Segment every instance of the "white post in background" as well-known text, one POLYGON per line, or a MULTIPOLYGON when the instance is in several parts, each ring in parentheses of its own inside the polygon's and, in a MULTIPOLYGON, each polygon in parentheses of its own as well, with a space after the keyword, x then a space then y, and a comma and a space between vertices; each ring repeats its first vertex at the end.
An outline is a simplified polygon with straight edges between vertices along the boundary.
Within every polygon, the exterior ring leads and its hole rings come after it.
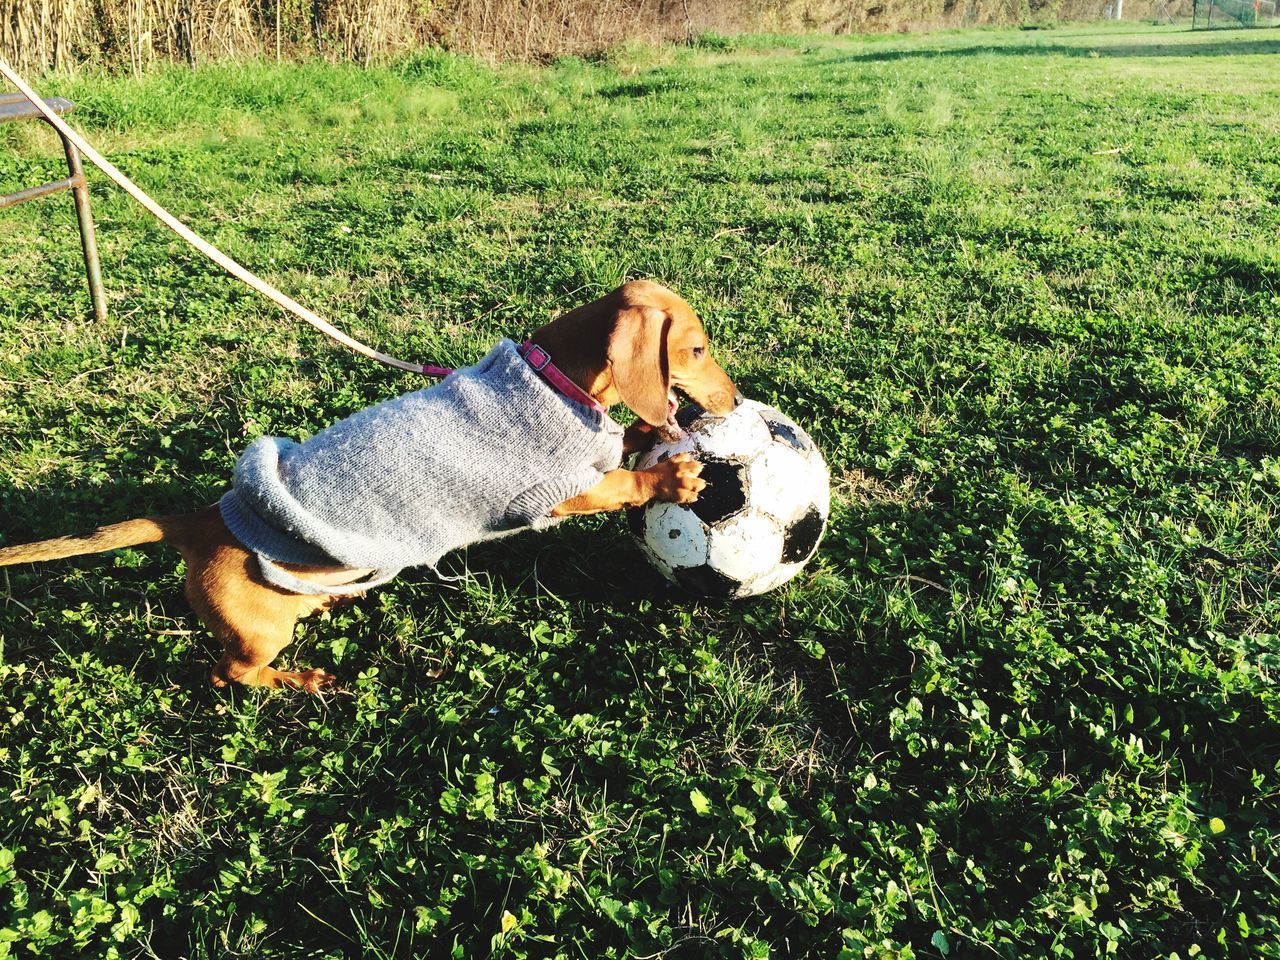
POLYGON ((1115 4, 1114 15, 1116 20, 1122 19, 1123 9, 1123 0, 1115 0, 1115 4))

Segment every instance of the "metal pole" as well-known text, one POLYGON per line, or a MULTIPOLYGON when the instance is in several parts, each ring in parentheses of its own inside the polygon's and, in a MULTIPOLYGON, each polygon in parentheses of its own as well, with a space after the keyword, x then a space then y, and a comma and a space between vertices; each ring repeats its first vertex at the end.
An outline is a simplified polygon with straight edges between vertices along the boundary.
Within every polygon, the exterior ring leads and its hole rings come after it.
POLYGON ((0 197, 0 210, 17 204, 65 190, 72 189, 75 184, 74 178, 70 177, 60 180, 29 188, 15 193, 0 197))
POLYGON ((107 320, 106 297, 102 279, 96 236, 91 210, 88 183, 84 173, 79 151, 67 138, 60 133, 72 182, 72 188, 82 244, 83 257, 85 262, 95 320, 101 323, 107 320))

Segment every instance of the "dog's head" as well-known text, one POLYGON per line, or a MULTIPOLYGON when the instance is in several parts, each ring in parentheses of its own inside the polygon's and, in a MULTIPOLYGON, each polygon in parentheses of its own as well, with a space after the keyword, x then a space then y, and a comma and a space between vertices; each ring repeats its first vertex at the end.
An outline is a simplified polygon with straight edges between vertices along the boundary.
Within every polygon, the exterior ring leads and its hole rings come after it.
POLYGON ((669 396, 676 390, 712 414, 723 415, 733 410, 739 396, 736 386, 713 358, 707 335, 697 314, 685 300, 665 287, 649 281, 631 281, 609 294, 614 321, 607 345, 608 368, 617 398, 646 422, 656 426, 664 425, 669 415, 669 396))

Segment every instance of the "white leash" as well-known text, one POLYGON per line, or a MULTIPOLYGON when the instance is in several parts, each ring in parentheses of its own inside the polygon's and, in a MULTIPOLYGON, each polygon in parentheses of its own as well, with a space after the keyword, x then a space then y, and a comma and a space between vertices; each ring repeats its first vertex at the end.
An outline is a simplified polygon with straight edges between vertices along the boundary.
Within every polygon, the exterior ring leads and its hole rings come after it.
POLYGON ((416 373, 431 373, 433 368, 400 360, 375 350, 357 341, 236 262, 199 236, 151 198, 110 162, 103 157, 64 121, 18 76, 4 59, 0 57, 0 73, 21 92, 54 128, 113 181, 181 238, 232 275, 270 299, 283 308, 358 354, 371 358, 388 366, 416 373))

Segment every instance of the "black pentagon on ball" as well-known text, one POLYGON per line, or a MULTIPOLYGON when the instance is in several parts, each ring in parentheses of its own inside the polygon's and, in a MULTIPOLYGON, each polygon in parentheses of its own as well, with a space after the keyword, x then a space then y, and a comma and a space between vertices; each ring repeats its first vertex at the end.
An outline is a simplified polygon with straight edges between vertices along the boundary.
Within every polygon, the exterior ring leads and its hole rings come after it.
POLYGON ((677 568, 674 572, 675 581, 687 591, 709 598, 724 599, 734 596, 742 586, 739 582, 705 564, 700 566, 677 568))
POLYGON ((775 440, 787 444, 799 452, 807 453, 812 449, 812 445, 802 430, 791 420, 778 412, 771 410, 761 411, 760 415, 768 427, 772 436, 775 440))
POLYGON ((825 526, 825 521, 817 507, 811 507, 806 513, 788 527, 785 533, 782 554, 783 563, 793 563, 806 561, 815 551, 825 526))
POLYGON ((627 510, 627 522, 631 533, 638 539, 643 540, 645 531, 645 507, 634 507, 627 510))
POLYGON ((690 507, 693 513, 709 526, 717 524, 739 512, 744 508, 747 500, 745 482, 746 469, 744 464, 732 461, 707 459, 703 461, 703 469, 700 476, 707 484, 690 507))
POLYGON ((692 427, 693 423, 705 414, 705 410, 696 404, 690 403, 679 408, 676 413, 676 421, 683 429, 688 430, 692 427))

